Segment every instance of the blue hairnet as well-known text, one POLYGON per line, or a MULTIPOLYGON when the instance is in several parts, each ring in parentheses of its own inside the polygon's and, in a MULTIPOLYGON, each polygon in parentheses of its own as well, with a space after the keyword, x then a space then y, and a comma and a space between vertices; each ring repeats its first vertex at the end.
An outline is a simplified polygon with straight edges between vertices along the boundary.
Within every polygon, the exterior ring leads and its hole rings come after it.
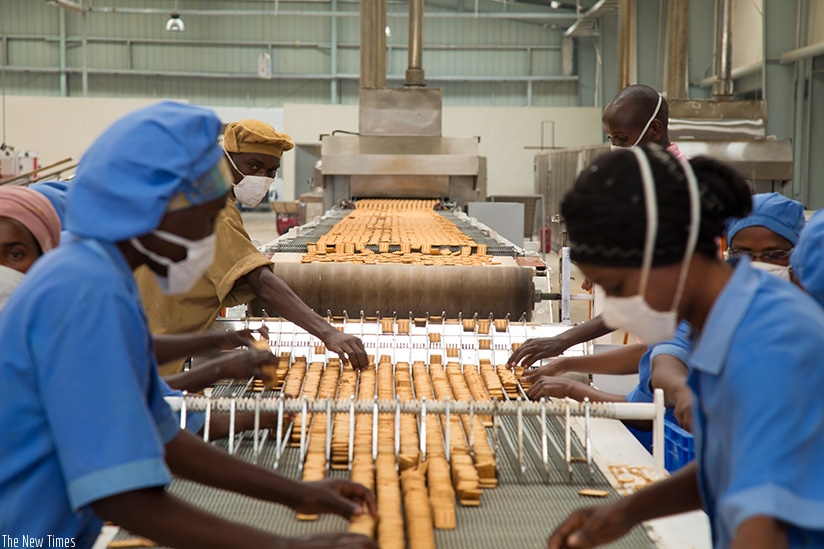
POLYGON ((50 181, 37 183, 29 186, 30 189, 38 192, 47 198, 55 209, 62 225, 65 225, 65 216, 67 204, 67 196, 70 184, 68 181, 50 181))
POLYGON ((800 234, 805 225, 804 206, 800 202, 790 199, 779 193, 773 192, 753 195, 753 209, 751 214, 746 217, 729 221, 727 232, 727 238, 730 243, 736 234, 742 229, 754 226, 762 226, 790 241, 794 246, 797 242, 800 234))
POLYGON ((811 217, 793 251, 791 257, 791 264, 792 270, 802 287, 824 308, 824 211, 820 211, 811 217))
POLYGON ((77 235, 115 242, 148 233, 159 225, 171 198, 182 192, 192 205, 214 200, 227 193, 230 183, 215 185, 199 185, 197 180, 224 157, 218 141, 221 122, 211 110, 174 102, 161 102, 128 114, 111 125, 91 146, 82 158, 68 195, 65 229, 77 235))

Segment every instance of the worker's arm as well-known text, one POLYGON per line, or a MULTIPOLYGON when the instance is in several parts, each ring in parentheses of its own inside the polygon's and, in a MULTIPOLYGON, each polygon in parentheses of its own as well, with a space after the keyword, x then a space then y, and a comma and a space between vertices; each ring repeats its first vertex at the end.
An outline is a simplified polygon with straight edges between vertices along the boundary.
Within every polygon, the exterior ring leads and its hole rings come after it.
POLYGON ((256 295, 268 306, 290 321, 303 328, 323 341, 328 350, 338 354, 344 364, 350 362, 355 369, 365 369, 368 365, 368 359, 363 345, 359 338, 340 332, 333 327, 324 319, 308 307, 292 290, 289 286, 280 279, 266 266, 261 266, 248 273, 245 278, 256 295))
MULTIPOLYGON (((209 440, 220 440, 229 436, 230 428, 230 415, 227 413, 221 413, 217 414, 213 413, 210 418, 209 440)), ((235 418, 235 433, 246 431, 254 430, 254 412, 237 412, 235 418)), ((270 412, 260 412, 259 429, 273 429, 277 427, 277 420, 278 414, 270 412)), ((199 436, 203 436, 205 425, 198 433, 199 436)), ((284 424, 290 420, 290 416, 285 417, 284 424)))
POLYGON ((377 545, 366 537, 349 534, 336 533, 306 538, 286 538, 263 532, 247 526, 231 522, 197 508, 166 492, 162 487, 136 490, 115 495, 94 502, 93 506, 98 516, 164 546, 175 547, 181 549, 223 549, 231 547, 242 547, 252 549, 313 549, 325 547, 355 547, 365 549, 377 549, 377 545))
POLYGON ((267 382, 265 374, 261 371, 261 366, 269 364, 277 364, 278 358, 269 351, 256 349, 247 349, 224 354, 220 357, 211 359, 188 371, 167 376, 163 379, 172 389, 191 392, 198 392, 222 379, 247 379, 254 376, 267 382))
POLYGON ((181 334, 153 334, 154 350, 155 356, 158 364, 164 364, 171 361, 192 356, 196 354, 214 350, 228 350, 243 346, 252 345, 255 341, 252 335, 252 330, 238 330, 240 331, 222 332, 217 331, 181 334))
POLYGON ((538 379, 527 391, 527 395, 532 400, 539 400, 543 397, 552 398, 564 398, 568 397, 578 401, 582 401, 586 398, 593 402, 626 402, 626 396, 609 393, 597 389, 587 384, 563 377, 555 377, 545 376, 538 379))
POLYGON ((789 547, 785 526, 773 517, 767 516, 756 516, 748 519, 741 523, 730 546, 730 549, 785 549, 789 547))
POLYGON ((330 479, 308 483, 299 482, 277 474, 272 471, 233 457, 225 452, 205 443, 194 434, 181 430, 166 446, 166 462, 173 474, 192 481, 255 498, 286 505, 304 514, 331 513, 348 518, 362 514, 363 505, 367 506, 372 515, 376 514, 375 502, 371 493, 363 486, 340 479, 330 479))
POLYGON ((548 358, 560 355, 571 346, 603 336, 614 331, 607 327, 599 315, 594 318, 577 325, 556 336, 548 338, 537 338, 528 340, 513 353, 507 362, 513 366, 520 364, 526 368, 542 358, 548 358))
POLYGON ((674 409, 675 416, 682 428, 691 432, 692 410, 692 392, 687 384, 688 368, 679 358, 668 354, 657 354, 652 358, 651 367, 651 384, 653 388, 661 388, 664 392, 666 406, 674 409))
POLYGON ((642 522, 656 518, 699 509, 701 504, 698 486, 696 464, 691 463, 673 475, 616 502, 596 507, 580 509, 572 513, 553 533, 548 541, 547 549, 581 549, 595 547, 617 539, 625 535, 636 525, 642 522))
POLYGON ((626 375, 638 373, 639 362, 648 348, 645 344, 634 344, 624 346, 607 352, 590 355, 567 357, 559 357, 542 367, 526 371, 522 375, 533 382, 542 377, 549 376, 555 376, 563 373, 572 372, 595 374, 626 375))

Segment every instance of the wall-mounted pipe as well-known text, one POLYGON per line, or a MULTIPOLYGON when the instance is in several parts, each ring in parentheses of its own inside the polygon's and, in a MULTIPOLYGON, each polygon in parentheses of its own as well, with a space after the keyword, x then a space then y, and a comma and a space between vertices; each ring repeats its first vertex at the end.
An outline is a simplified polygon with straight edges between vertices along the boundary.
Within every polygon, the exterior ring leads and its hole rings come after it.
POLYGON ((619 11, 619 23, 620 27, 619 38, 619 55, 618 80, 618 90, 622 90, 631 84, 631 77, 632 57, 633 45, 632 34, 635 6, 635 0, 621 0, 619 11))
POLYGON ((714 82, 712 95, 716 98, 731 98, 733 94, 732 63, 732 0, 718 0, 717 27, 716 81, 714 82))
MULTIPOLYGON (((458 12, 429 12, 423 17, 439 19, 477 19, 510 20, 537 20, 574 21, 579 17, 575 13, 500 12, 488 13, 458 12)), ((215 16, 219 17, 230 16, 250 17, 263 16, 271 16, 275 13, 270 10, 203 10, 181 9, 176 12, 182 17, 189 16, 215 16)), ((86 13, 101 13, 127 15, 163 15, 167 17, 170 13, 169 9, 146 8, 129 8, 94 6, 88 6, 86 13)), ((290 10, 277 12, 278 17, 300 16, 305 17, 360 17, 360 11, 320 11, 290 10)), ((386 16, 396 18, 408 17, 408 13, 404 11, 389 11, 386 16)))
POLYGON ((669 100, 687 98, 688 47, 689 25, 689 0, 671 0, 667 3, 664 76, 663 83, 663 91, 669 100))
POLYGON ((408 66, 406 73, 405 86, 425 86, 424 71, 422 65, 423 41, 423 27, 424 5, 423 0, 409 0, 409 9, 408 66))
MULTIPOLYGON (((260 80, 256 73, 187 71, 173 71, 134 69, 111 69, 89 68, 86 72, 90 75, 157 76, 155 77, 188 78, 241 79, 260 80)), ((494 83, 517 82, 575 83, 579 81, 578 75, 566 76, 478 76, 445 75, 441 76, 430 76, 429 80, 437 82, 489 82, 494 83)), ((361 77, 357 74, 339 73, 334 75, 327 73, 277 73, 273 75, 273 80, 329 80, 336 78, 341 80, 354 81, 361 77)), ((10 73, 59 74, 60 67, 14 66, 7 66, 3 69, 10 73)), ((385 78, 391 81, 404 81, 404 75, 389 75, 385 78)), ((83 72, 82 68, 70 67, 65 70, 70 74, 79 74, 83 72)))
POLYGON ((385 0, 362 0, 361 4, 360 31, 361 46, 360 51, 360 87, 369 89, 384 88, 386 84, 386 38, 385 34, 386 20, 386 7, 385 0))

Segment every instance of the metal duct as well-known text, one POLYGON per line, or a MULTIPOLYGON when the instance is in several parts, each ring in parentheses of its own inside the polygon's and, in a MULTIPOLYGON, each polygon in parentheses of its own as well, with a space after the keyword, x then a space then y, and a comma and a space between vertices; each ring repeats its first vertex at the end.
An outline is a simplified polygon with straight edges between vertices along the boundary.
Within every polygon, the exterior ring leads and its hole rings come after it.
POLYGON ((360 33, 361 40, 360 61, 360 87, 373 89, 386 87, 386 0, 362 0, 361 4, 360 33))
POLYGON ((635 0, 621 0, 619 13, 620 23, 619 46, 618 88, 618 90, 622 90, 631 84, 631 69, 632 65, 631 61, 633 48, 632 33, 634 14, 635 0))
POLYGON ((406 86, 425 86, 424 71, 422 67, 423 37, 423 24, 424 4, 424 0, 409 0, 409 29, 408 66, 405 83, 406 86))
POLYGON ((663 90, 669 100, 687 98, 687 71, 689 16, 689 0, 669 0, 667 8, 664 78, 663 90))
POLYGON ((733 92, 732 67, 732 0, 718 0, 717 29, 716 80, 713 89, 713 94, 714 98, 727 99, 732 98, 733 92))

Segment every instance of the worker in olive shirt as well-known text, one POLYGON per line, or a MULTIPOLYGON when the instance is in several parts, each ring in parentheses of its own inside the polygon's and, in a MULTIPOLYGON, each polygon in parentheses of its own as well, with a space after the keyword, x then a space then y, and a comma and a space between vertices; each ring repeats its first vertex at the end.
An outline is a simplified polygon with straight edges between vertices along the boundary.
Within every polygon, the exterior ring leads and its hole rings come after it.
MULTIPOLYGON (((225 206, 218 215, 215 228, 216 242, 215 260, 201 278, 188 293, 178 296, 166 296, 161 291, 150 269, 141 268, 135 274, 152 333, 185 333, 210 329, 222 308, 246 303, 257 296, 270 312, 276 312, 321 339, 329 350, 338 354, 344 362, 350 361, 356 369, 367 367, 368 361, 362 342, 356 337, 338 331, 312 310, 281 280, 273 274, 273 263, 253 245, 244 227, 235 199, 247 206, 254 206, 264 198, 279 166, 282 153, 293 148, 294 144, 289 135, 278 132, 270 125, 260 121, 248 119, 227 124, 224 133, 223 148, 232 168, 234 186, 225 206)), ((161 375, 181 372, 183 363, 179 361, 160 366, 161 375)))

